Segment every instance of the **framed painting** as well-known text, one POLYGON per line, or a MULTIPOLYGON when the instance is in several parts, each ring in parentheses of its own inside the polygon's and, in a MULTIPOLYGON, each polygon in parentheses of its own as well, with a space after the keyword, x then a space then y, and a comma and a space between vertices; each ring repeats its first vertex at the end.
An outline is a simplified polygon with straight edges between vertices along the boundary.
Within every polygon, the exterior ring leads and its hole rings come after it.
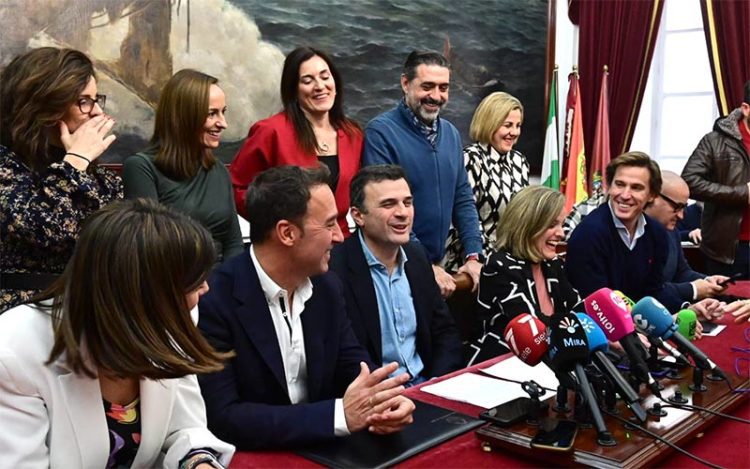
POLYGON ((314 2, 287 0, 5 0, 0 7, 0 29, 4 34, 0 47, 0 67, 29 48, 50 45, 75 48, 86 52, 96 63, 100 92, 108 95, 106 112, 117 120, 117 140, 101 159, 106 163, 116 163, 147 146, 153 127, 153 112, 162 86, 173 73, 184 68, 194 68, 217 77, 227 96, 229 126, 217 156, 229 163, 252 123, 280 111, 279 82, 285 54, 300 45, 311 45, 329 53, 342 74, 345 108, 348 116, 365 126, 370 119, 396 105, 402 94, 399 83, 402 64, 412 49, 430 49, 445 53, 452 65, 450 101, 442 116, 453 122, 468 145, 468 130, 474 110, 483 97, 494 91, 507 91, 520 99, 525 108, 523 133, 516 147, 526 155, 534 168, 541 164, 544 139, 545 77, 548 18, 547 0, 510 0, 449 2, 381 0, 321 0, 314 2))

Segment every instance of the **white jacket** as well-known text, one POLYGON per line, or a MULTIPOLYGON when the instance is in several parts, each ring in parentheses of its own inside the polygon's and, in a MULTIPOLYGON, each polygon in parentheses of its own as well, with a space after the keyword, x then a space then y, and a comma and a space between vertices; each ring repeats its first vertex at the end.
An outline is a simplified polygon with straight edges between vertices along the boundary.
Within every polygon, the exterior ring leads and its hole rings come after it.
MULTIPOLYGON (((105 468, 109 455, 109 434, 98 380, 74 373, 67 367, 62 357, 49 365, 45 365, 53 343, 52 322, 48 312, 24 304, 0 315, 0 429, 0 466, 19 468, 55 467, 66 468, 105 468)), ((141 442, 132 468, 157 467, 176 468, 179 462, 191 449, 210 448, 220 453, 220 461, 226 466, 234 453, 234 447, 216 438, 206 427, 205 407, 195 375, 182 378, 157 381, 142 379, 140 385, 141 442)))

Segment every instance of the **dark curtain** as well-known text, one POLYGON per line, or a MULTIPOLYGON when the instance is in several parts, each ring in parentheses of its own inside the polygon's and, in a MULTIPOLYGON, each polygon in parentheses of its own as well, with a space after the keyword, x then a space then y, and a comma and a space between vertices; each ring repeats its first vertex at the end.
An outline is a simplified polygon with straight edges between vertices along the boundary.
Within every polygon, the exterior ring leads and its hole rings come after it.
POLYGON ((648 76, 664 4, 663 0, 632 1, 628 0, 570 0, 570 17, 579 21, 579 54, 578 59, 583 112, 585 148, 592 148, 595 133, 598 98, 600 91, 603 66, 608 64, 609 70, 608 80, 610 99, 610 145, 612 158, 622 153, 630 146, 648 76))
POLYGON ((750 1, 744 0, 725 1, 709 0, 700 0, 709 58, 712 73, 716 97, 720 115, 726 115, 743 102, 744 93, 743 89, 745 81, 750 80, 750 1))

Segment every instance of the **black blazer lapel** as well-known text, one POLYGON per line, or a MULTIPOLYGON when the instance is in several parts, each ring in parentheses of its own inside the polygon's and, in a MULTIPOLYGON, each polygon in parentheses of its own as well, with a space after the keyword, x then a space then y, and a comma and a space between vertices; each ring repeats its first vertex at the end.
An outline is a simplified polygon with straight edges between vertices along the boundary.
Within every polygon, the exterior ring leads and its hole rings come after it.
POLYGON ((423 249, 421 246, 416 246, 410 243, 403 247, 408 260, 405 264, 405 271, 410 286, 417 322, 417 350, 421 357, 425 362, 425 366, 429 367, 426 354, 429 349, 431 331, 429 325, 431 321, 432 309, 435 299, 430 293, 427 282, 435 277, 423 278, 428 273, 424 270, 420 271, 418 263, 417 255, 412 248, 423 249))
POLYGON ((325 356, 326 342, 329 336, 338 332, 329 330, 332 325, 326 310, 332 306, 326 304, 320 291, 316 292, 316 286, 314 283, 312 297, 307 301, 301 317, 305 344, 305 353, 307 372, 307 379, 308 397, 311 401, 319 398, 323 384, 324 368, 327 359, 332 359, 325 356))
POLYGON ((369 267, 366 261, 358 235, 354 233, 344 244, 346 251, 346 260, 350 275, 344 281, 350 285, 352 292, 352 296, 356 305, 347 305, 348 310, 356 307, 359 314, 359 318, 363 323, 368 339, 368 344, 361 344, 366 347, 370 353, 373 361, 377 364, 382 364, 382 351, 381 328, 377 299, 369 267))
POLYGON ((240 304, 236 310, 237 318, 250 340, 258 351, 276 379, 288 395, 285 373, 278 340, 265 295, 260 285, 259 279, 252 260, 248 254, 245 262, 239 264, 234 278, 233 293, 240 304))

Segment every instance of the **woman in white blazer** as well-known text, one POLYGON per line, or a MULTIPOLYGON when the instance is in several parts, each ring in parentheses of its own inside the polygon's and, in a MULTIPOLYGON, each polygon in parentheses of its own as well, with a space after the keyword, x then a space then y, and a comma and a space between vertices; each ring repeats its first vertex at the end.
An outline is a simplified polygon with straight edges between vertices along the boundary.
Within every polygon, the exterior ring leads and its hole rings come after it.
POLYGON ((21 305, 0 315, 0 453, 3 467, 62 467, 66 468, 139 467, 197 468, 218 467, 228 464, 235 449, 212 435, 206 428, 205 409, 194 374, 219 370, 226 356, 215 352, 196 329, 190 313, 208 287, 205 281, 215 257, 210 233, 184 215, 174 213, 157 203, 141 199, 113 203, 89 217, 64 274, 32 305, 21 305))

